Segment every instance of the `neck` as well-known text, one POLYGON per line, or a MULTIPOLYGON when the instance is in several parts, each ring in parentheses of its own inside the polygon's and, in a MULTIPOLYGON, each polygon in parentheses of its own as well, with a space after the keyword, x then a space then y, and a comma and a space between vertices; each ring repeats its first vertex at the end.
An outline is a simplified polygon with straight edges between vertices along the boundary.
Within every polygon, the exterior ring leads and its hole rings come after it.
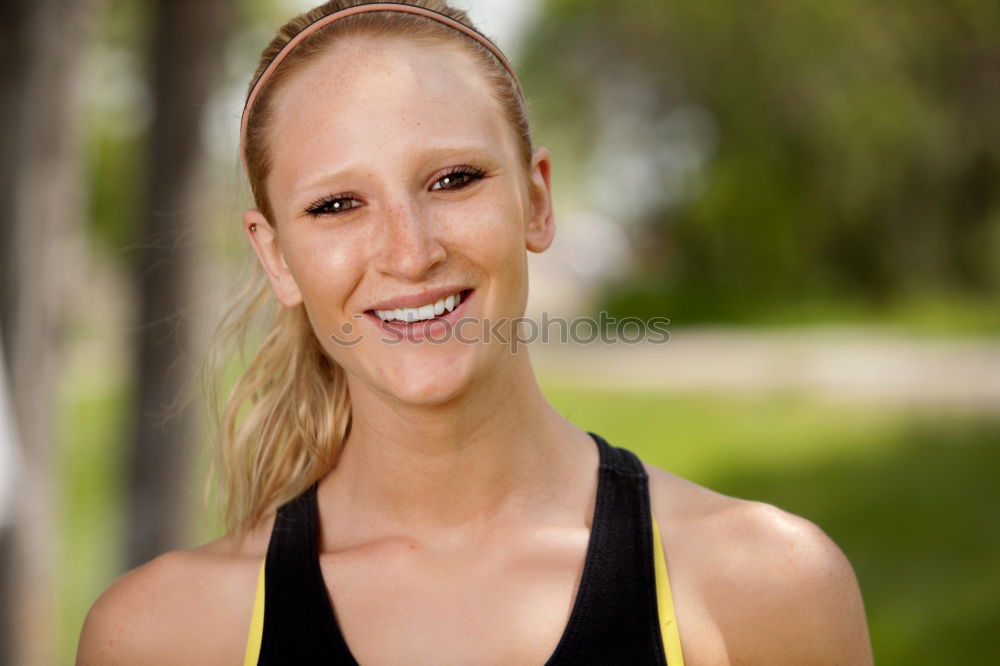
POLYGON ((500 373, 491 373, 490 380, 479 383, 451 401, 431 406, 406 405, 366 390, 352 391, 352 428, 335 470, 329 476, 328 502, 338 512, 349 512, 356 522, 402 525, 412 529, 484 525, 506 511, 515 511, 526 502, 557 495, 567 475, 581 473, 579 461, 589 461, 589 456, 581 455, 580 443, 590 438, 558 414, 545 399, 535 379, 526 354, 522 354, 500 373))

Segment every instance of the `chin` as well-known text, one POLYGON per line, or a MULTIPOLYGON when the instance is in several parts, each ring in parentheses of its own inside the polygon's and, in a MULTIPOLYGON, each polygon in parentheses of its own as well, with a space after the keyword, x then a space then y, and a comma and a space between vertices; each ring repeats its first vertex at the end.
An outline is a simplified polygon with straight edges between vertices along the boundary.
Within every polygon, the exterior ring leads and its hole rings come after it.
POLYGON ((468 373, 454 373, 450 374, 442 373, 423 373, 412 375, 408 374, 389 384, 385 389, 390 396, 402 403, 417 406, 433 406, 445 404, 452 401, 468 390, 472 383, 471 378, 468 373))
POLYGON ((467 353, 445 358, 439 356, 435 358, 419 357, 403 359, 393 365, 390 371, 384 373, 385 381, 380 388, 383 393, 403 403, 422 406, 431 406, 443 404, 453 400, 469 389, 474 383, 476 362, 467 353))
POLYGON ((462 388, 452 383, 415 383, 405 386, 394 386, 390 388, 390 396, 401 403, 414 406, 431 407, 446 404, 452 401, 462 393, 462 388))

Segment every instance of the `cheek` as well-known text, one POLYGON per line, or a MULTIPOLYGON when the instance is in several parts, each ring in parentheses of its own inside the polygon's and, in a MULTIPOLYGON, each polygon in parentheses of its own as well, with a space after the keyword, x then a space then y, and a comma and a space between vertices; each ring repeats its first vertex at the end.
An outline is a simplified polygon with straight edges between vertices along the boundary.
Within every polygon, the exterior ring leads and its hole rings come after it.
POLYGON ((526 254, 524 230, 524 213, 519 206, 519 199, 516 194, 507 192, 504 196, 494 197, 470 207, 456 222, 449 231, 449 237, 454 239, 456 247, 464 254, 484 268, 492 270, 504 270, 517 271, 526 265, 526 254))
POLYGON ((297 236, 289 242, 285 256, 290 270, 301 293, 305 307, 316 324, 320 324, 340 315, 340 308, 358 279, 361 253, 350 249, 356 246, 347 239, 336 237, 331 233, 319 232, 297 236))

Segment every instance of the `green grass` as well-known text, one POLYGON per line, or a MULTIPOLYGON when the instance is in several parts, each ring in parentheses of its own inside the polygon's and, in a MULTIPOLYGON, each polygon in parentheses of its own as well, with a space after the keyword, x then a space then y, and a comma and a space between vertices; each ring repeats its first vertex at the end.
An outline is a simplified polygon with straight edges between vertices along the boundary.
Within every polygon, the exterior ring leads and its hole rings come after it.
POLYGON ((996 308, 996 298, 989 295, 955 294, 921 290, 886 303, 878 303, 816 293, 798 299, 762 300, 755 295, 748 301, 713 292, 699 293, 686 289, 676 294, 666 295, 653 283, 611 290, 602 305, 616 317, 637 316, 645 317, 668 316, 673 327, 699 326, 704 325, 755 329, 824 327, 832 324, 895 332, 906 336, 933 339, 996 339, 1000 334, 1000 308, 996 308))
POLYGON ((582 427, 603 434, 611 443, 629 448, 645 460, 726 494, 770 502, 816 522, 840 545, 854 565, 865 597, 877 662, 882 665, 981 664, 993 661, 996 627, 1000 625, 1000 494, 996 488, 1000 466, 1000 419, 956 414, 819 405, 791 395, 745 399, 614 392, 561 386, 556 382, 545 382, 546 393, 561 412, 582 427))
MULTIPOLYGON (((965 664, 989 663, 994 649, 993 631, 1000 623, 1000 494, 996 489, 1000 458, 1000 419, 922 411, 820 404, 791 393, 746 398, 603 390, 562 384, 550 379, 542 384, 554 405, 575 423, 637 453, 647 461, 726 494, 771 502, 816 522, 839 543, 856 568, 866 600, 877 658, 880 665, 965 664)), ((71 663, 86 609, 121 568, 121 427, 125 390, 87 391, 64 405, 59 461, 61 547, 59 640, 61 663, 71 663)))
POLYGON ((63 403, 56 461, 57 487, 61 490, 57 502, 57 518, 59 531, 57 584, 59 615, 56 636, 59 652, 59 663, 73 663, 79 634, 87 610, 100 593, 121 571, 124 559, 122 550, 125 514, 122 502, 124 479, 123 439, 124 391, 111 386, 75 395, 63 403))
POLYGON ((1000 335, 1000 313, 994 298, 938 294, 923 292, 881 307, 853 302, 812 300, 790 307, 761 308, 759 317, 750 324, 766 326, 826 325, 831 322, 868 327, 891 329, 909 336, 930 338, 995 338, 1000 335))

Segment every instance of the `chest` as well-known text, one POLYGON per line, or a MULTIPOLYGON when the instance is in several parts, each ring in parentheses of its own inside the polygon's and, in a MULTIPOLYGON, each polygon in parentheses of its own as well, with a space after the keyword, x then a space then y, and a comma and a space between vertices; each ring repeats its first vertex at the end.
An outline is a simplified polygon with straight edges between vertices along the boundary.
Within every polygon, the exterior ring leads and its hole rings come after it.
POLYGON ((319 539, 315 486, 278 510, 268 550, 263 635, 257 663, 264 665, 295 663, 358 664, 430 663, 543 664, 551 665, 597 663, 663 664, 663 646, 658 625, 648 491, 641 463, 629 452, 614 448, 595 436, 600 452, 599 478, 590 526, 574 521, 542 519, 550 514, 534 509, 528 538, 503 538, 491 532, 492 542, 459 549, 436 538, 424 544, 386 533, 365 539, 349 536, 344 529, 327 532, 345 541, 319 539))
POLYGON ((588 529, 533 532, 508 539, 504 547, 449 553, 405 543, 382 544, 378 547, 323 555, 319 558, 323 581, 344 639, 357 661, 364 664, 427 663, 444 664, 544 664, 557 647, 569 621, 585 563, 589 533, 588 529))

